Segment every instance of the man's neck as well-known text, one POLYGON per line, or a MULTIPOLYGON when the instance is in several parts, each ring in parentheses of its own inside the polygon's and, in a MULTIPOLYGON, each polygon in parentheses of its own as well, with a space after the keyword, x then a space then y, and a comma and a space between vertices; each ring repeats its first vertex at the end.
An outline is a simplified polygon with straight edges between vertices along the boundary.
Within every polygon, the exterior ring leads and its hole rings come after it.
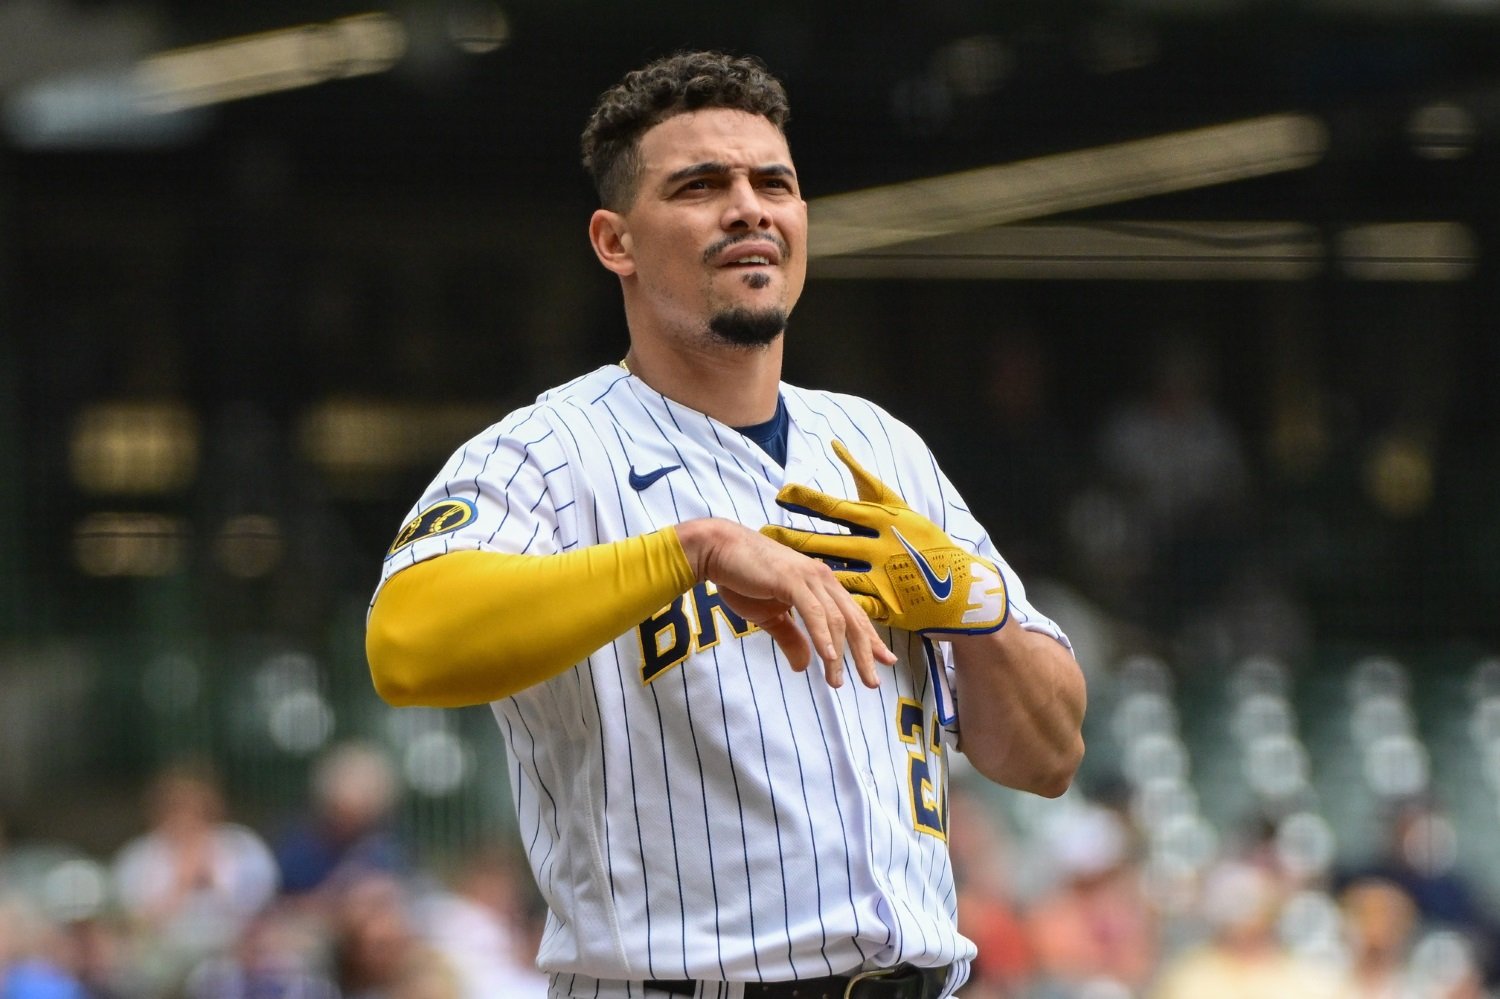
POLYGON ((690 352, 646 342, 633 343, 625 361, 628 370, 665 397, 733 427, 749 426, 770 420, 775 414, 781 373, 782 340, 778 339, 770 345, 758 348, 712 345, 690 352))

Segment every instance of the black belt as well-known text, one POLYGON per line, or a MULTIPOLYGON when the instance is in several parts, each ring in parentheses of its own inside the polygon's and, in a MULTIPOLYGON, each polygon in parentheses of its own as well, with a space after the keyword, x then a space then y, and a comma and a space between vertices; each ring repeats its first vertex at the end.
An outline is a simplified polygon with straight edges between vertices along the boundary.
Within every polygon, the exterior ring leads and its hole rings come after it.
MULTIPOLYGON (((897 968, 788 981, 747 983, 744 988, 744 999, 939 999, 947 982, 949 967, 919 968, 910 964, 900 964, 897 968)), ((675 995, 693 996, 697 994, 698 982, 693 980, 649 980, 643 983, 646 987, 675 995)))

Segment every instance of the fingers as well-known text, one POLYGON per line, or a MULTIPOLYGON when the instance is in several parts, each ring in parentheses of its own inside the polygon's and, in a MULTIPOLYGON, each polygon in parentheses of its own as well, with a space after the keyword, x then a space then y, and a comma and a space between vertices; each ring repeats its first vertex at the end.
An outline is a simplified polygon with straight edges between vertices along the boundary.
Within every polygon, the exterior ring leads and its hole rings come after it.
POLYGON ((833 534, 824 534, 774 525, 768 525, 759 529, 763 535, 780 544, 813 557, 830 557, 845 562, 868 566, 871 553, 871 543, 868 538, 853 535, 833 534))
POLYGON ((812 646, 807 636, 789 611, 783 611, 770 620, 763 622, 760 626, 776 643, 783 653, 794 671, 802 672, 810 665, 813 654, 812 646))
MULTIPOLYGON (((880 685, 879 665, 892 665, 897 659, 881 638, 871 619, 887 619, 890 613, 884 602, 866 589, 871 584, 864 574, 856 572, 835 572, 816 562, 815 577, 805 591, 792 596, 792 602, 806 629, 812 646, 825 664, 825 674, 831 686, 841 686, 845 670, 844 653, 846 649, 862 682, 871 689, 880 685)), ((861 553, 856 540, 845 536, 813 537, 832 543, 828 554, 853 560, 861 553)), ((761 532, 772 540, 795 549, 805 533, 768 525, 761 532)))
MULTIPOLYGON (((855 669, 865 686, 874 689, 880 686, 880 667, 893 665, 897 658, 893 651, 887 647, 870 618, 860 609, 857 623, 849 635, 849 645, 855 661, 855 669)), ((861 600, 872 599, 846 594, 851 604, 861 608, 861 600)))
POLYGON ((794 670, 801 672, 810 666, 815 655, 822 662, 825 680, 834 688, 844 685, 848 660, 852 658, 855 670, 866 687, 880 686, 879 666, 894 664, 895 656, 885 645, 862 606, 843 589, 832 572, 818 562, 807 560, 805 576, 788 585, 783 598, 752 598, 721 585, 719 591, 731 608, 762 628, 776 642, 794 670))
POLYGON ((827 681, 836 688, 844 682, 847 655, 864 684, 874 687, 880 683, 877 664, 892 664, 896 658, 883 643, 862 606, 854 601, 829 566, 748 528, 726 522, 689 522, 684 550, 703 578, 712 579, 731 609, 768 632, 797 670, 808 668, 814 656, 822 660, 827 681), (700 525, 695 535, 692 524, 700 525))
MULTIPOLYGON (((845 650, 853 661, 855 671, 867 687, 876 688, 881 684, 879 667, 895 664, 896 656, 885 644, 862 604, 856 597, 845 590, 833 573, 826 572, 809 594, 809 603, 796 605, 813 646, 824 661, 827 680, 834 688, 842 685, 846 668, 845 650)), ((858 594, 858 599, 862 601, 872 599, 858 594)))
POLYGON ((890 505, 905 505, 904 499, 879 479, 867 472, 853 457, 840 440, 834 440, 831 444, 837 457, 845 464, 855 479, 858 498, 862 501, 890 505))
POLYGON ((777 493, 777 504, 788 510, 842 526, 854 532, 872 537, 880 524, 871 518, 875 512, 857 502, 829 495, 802 484, 788 484, 777 493))
POLYGON ((833 574, 817 563, 813 563, 815 568, 801 585, 795 586, 791 595, 791 603, 801 621, 815 654, 823 661, 825 677, 830 686, 837 688, 842 685, 845 671, 844 653, 849 615, 840 607, 836 596, 828 584, 833 574))

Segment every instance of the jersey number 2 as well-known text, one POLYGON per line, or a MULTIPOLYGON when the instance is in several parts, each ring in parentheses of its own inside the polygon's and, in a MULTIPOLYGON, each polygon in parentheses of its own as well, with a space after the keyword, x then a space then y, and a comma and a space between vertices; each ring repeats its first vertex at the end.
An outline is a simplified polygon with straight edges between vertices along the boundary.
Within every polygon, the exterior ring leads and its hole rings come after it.
POLYGON ((908 769, 912 818, 914 826, 917 830, 946 840, 946 819, 943 808, 942 751, 939 726, 935 716, 930 726, 925 724, 923 707, 919 702, 906 698, 899 698, 897 706, 897 722, 899 738, 908 746, 908 769), (930 729, 931 739, 927 737, 930 729))

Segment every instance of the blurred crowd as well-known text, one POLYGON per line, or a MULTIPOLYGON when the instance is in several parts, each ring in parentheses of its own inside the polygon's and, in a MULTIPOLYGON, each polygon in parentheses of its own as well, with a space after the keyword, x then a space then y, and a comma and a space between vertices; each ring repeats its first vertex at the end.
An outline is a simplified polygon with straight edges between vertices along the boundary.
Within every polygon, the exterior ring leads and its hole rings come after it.
POLYGON ((379 747, 351 742, 331 749, 314 768, 305 811, 263 832, 233 820, 219 780, 201 765, 172 766, 155 777, 145 801, 146 826, 111 858, 95 860, 55 846, 0 842, 0 998, 9 999, 450 999, 481 997, 545 997, 546 982, 533 966, 540 926, 535 890, 513 843, 499 842, 440 871, 419 862, 392 823, 400 790, 396 772, 379 747))
POLYGON ((965 999, 1478 999, 1492 995, 1497 927, 1476 889, 1431 840, 1452 829, 1428 801, 1410 801, 1392 813, 1388 851, 1352 865, 1315 870, 1286 860, 1266 825, 1252 822, 1240 837, 1226 836, 1200 870, 1172 874, 1147 863, 1142 830, 1104 795, 1093 801, 1076 794, 1023 838, 978 796, 960 788, 952 798, 952 846, 960 884, 960 924, 980 947, 965 999))
MULTIPOLYGON (((533 965, 544 912, 517 845, 504 830, 489 847, 441 864, 422 858, 392 822, 401 791, 397 773, 379 747, 349 741, 331 748, 316 762, 302 812, 263 831, 235 821, 215 774, 199 765, 173 765, 156 775, 145 798, 141 828, 110 858, 95 858, 49 845, 0 842, 0 999, 321 999, 541 999, 547 982, 533 965)), ((1391 813, 1388 852, 1343 870, 1285 864, 1263 828, 1222 839, 1213 858, 1188 877, 1164 878, 1147 863, 1143 832, 1107 791, 1031 801, 1025 823, 960 765, 950 797, 949 812, 961 927, 980 947, 963 999, 1475 999, 1491 995, 1500 936, 1482 898, 1453 865, 1442 814, 1428 801, 1410 801, 1391 813)))

